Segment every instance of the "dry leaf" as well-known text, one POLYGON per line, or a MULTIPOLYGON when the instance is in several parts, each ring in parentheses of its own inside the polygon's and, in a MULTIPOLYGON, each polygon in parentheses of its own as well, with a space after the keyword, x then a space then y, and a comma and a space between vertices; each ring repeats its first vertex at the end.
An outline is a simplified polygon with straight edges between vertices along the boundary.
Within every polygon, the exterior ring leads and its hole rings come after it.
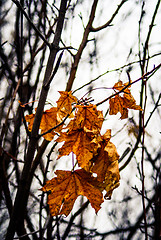
POLYGON ((59 91, 60 95, 61 95, 58 101, 57 102, 57 113, 58 119, 59 117, 62 122, 62 119, 68 114, 70 114, 70 118, 71 117, 75 116, 71 113, 72 111, 72 103, 76 103, 77 102, 77 98, 74 96, 73 96, 71 91, 67 92, 68 91, 59 91))
MULTIPOLYGON (((123 97, 119 96, 121 95, 116 95, 115 97, 110 99, 109 102, 110 106, 110 110, 109 114, 112 115, 116 115, 119 111, 121 114, 121 119, 124 119, 128 117, 128 109, 141 110, 142 110, 140 106, 135 104, 137 103, 136 102, 134 98, 131 94, 130 89, 129 91, 130 86, 124 90, 123 93, 123 97)), ((122 81, 120 81, 114 85, 113 89, 118 90, 116 91, 121 91, 128 83, 123 84, 122 81)))
POLYGON ((101 207, 99 206, 102 204, 103 200, 103 196, 101 190, 100 190, 98 181, 93 177, 92 178, 91 174, 82 169, 80 169, 73 172, 69 171, 56 170, 56 174, 58 176, 48 181, 45 186, 41 189, 42 191, 46 192, 50 191, 50 194, 48 196, 48 202, 50 210, 52 216, 56 216, 60 214, 64 214, 64 215, 68 216, 72 209, 75 201, 79 195, 81 195, 86 196, 97 213, 101 207))
POLYGON ((109 114, 112 115, 116 115, 119 111, 121 114, 121 119, 124 119, 128 117, 128 109, 124 107, 124 103, 122 97, 121 97, 117 95, 113 98, 112 98, 109 100, 110 108, 109 114))
POLYGON ((72 151, 76 156, 79 166, 83 168, 83 167, 87 166, 90 159, 92 159, 94 154, 96 153, 99 146, 99 142, 95 141, 96 137, 94 133, 92 131, 84 129, 79 129, 75 130, 71 130, 70 132, 66 133, 62 133, 56 141, 59 142, 65 141, 65 142, 61 148, 59 148, 59 154, 58 159, 63 156, 65 155, 69 155, 72 151))
POLYGON ((110 141, 111 135, 111 131, 109 130, 107 130, 105 134, 102 137, 101 147, 98 151, 98 155, 95 156, 92 160, 94 163, 92 169, 91 167, 91 171, 97 174, 97 179, 102 182, 102 180, 103 182, 110 166, 113 162, 118 161, 119 157, 119 156, 116 149, 115 145, 111 142, 110 141))
MULTIPOLYGON (((76 103, 77 101, 76 97, 72 96, 71 92, 66 92, 60 91, 60 97, 57 102, 57 106, 43 112, 42 119, 40 125, 41 133, 44 133, 60 123, 69 113, 70 117, 74 117, 74 119, 70 121, 66 128, 62 131, 62 126, 43 136, 46 140, 51 141, 56 133, 54 132, 59 132, 60 134, 56 141, 59 142, 64 142, 63 146, 59 150, 59 154, 58 159, 63 156, 68 155, 72 152, 76 155, 76 158, 81 169, 74 171, 68 171, 56 170, 56 177, 46 183, 46 185, 41 189, 46 192, 50 192, 48 196, 48 202, 51 214, 54 216, 61 214, 68 215, 72 209, 75 201, 79 195, 86 196, 97 213, 103 200, 102 190, 106 190, 105 198, 110 198, 114 189, 119 186, 119 181, 120 177, 119 173, 118 160, 119 156, 116 149, 115 145, 110 141, 111 137, 111 130, 107 130, 102 137, 100 133, 104 118, 102 112, 97 110, 96 106, 91 104, 87 105, 76 105, 75 117, 72 113, 72 103, 76 103), (97 174, 97 178, 92 176, 93 172, 97 174)), ((117 114, 117 112, 121 112, 121 118, 127 117, 128 113, 128 108, 139 109, 141 107, 136 105, 135 100, 132 96, 129 89, 125 89, 123 97, 117 96, 111 99, 110 106, 110 114, 117 114)), ((29 131, 32 130, 35 114, 30 114, 25 117, 27 122, 29 123, 29 131)), ((126 84, 123 85, 121 81, 114 85, 115 90, 120 91, 126 84)))
POLYGON ((33 121, 34 123, 35 114, 29 114, 31 115, 26 115, 25 118, 26 122, 28 122, 29 123, 28 128, 29 131, 32 131, 33 121))
MULTIPOLYGON (((40 125, 41 133, 42 134, 49 130, 60 123, 57 119, 57 108, 55 107, 52 108, 43 112, 43 113, 40 125)), ((55 131, 52 131, 50 133, 46 134, 43 136, 47 141, 51 141, 55 135, 56 133, 54 132, 59 132, 62 128, 62 126, 59 126, 59 127, 55 129, 55 131)), ((28 127, 29 131, 32 131, 33 121, 34 123, 35 114, 25 115, 26 122, 30 123, 28 127)))
POLYGON ((91 104, 86 106, 81 105, 77 105, 76 107, 76 111, 74 120, 73 120, 69 123, 68 128, 74 130, 81 128, 85 128, 91 130, 91 131, 95 131, 100 132, 102 125, 104 118, 103 120, 103 115, 102 111, 97 110, 96 106, 91 104))
POLYGON ((104 182, 106 186, 105 188, 106 192, 105 199, 111 199, 111 197, 113 190, 119 186, 120 185, 119 181, 120 177, 119 170, 118 161, 115 161, 111 163, 108 168, 106 174, 104 182))

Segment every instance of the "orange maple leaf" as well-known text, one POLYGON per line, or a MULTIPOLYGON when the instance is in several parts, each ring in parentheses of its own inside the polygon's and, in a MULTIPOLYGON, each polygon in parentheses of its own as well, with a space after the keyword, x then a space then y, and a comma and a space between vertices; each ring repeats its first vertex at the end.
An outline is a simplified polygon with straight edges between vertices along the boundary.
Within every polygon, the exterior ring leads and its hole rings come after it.
MULTIPOLYGON (((42 134, 46 132, 52 128, 60 123, 57 119, 57 109, 55 106, 44 112, 43 113, 40 125, 41 133, 42 134)), ((59 127, 54 130, 56 131, 50 131, 52 132, 46 134, 43 136, 47 141, 51 141, 52 140, 56 133, 54 132, 59 132, 62 128, 62 126, 59 126, 59 127)), ((30 123, 29 124, 28 127, 29 131, 32 131, 33 121, 34 123, 35 114, 25 115, 26 122, 30 123)))
POLYGON ((34 123, 35 114, 29 114, 31 115, 26 115, 25 118, 26 122, 28 122, 29 123, 28 128, 29 131, 32 131, 33 121, 34 123))
POLYGON ((101 148, 98 149, 98 155, 95 156, 92 160, 94 163, 92 169, 91 167, 91 171, 96 173, 97 175, 97 179, 102 182, 103 180, 104 182, 105 177, 109 167, 113 162, 118 161, 119 157, 119 156, 116 149, 115 145, 110 141, 111 135, 111 130, 107 130, 105 134, 102 137, 101 148))
POLYGON ((82 169, 80 169, 73 172, 69 171, 58 170, 54 173, 58 176, 48 181, 45 186, 41 189, 42 191, 46 192, 50 191, 51 192, 48 196, 48 202, 50 210, 50 212, 52 216, 56 216, 60 214, 65 214, 63 215, 68 216, 72 209, 75 201, 79 195, 82 195, 87 197, 90 202, 96 213, 101 209, 100 205, 102 204, 103 200, 103 196, 99 186, 100 184, 95 178, 91 176, 91 173, 89 173, 82 169))
POLYGON ((102 183, 102 186, 104 186, 104 190, 106 190, 106 193, 105 198, 106 198, 110 199, 112 194, 113 190, 119 186, 119 179, 120 179, 118 162, 119 156, 116 149, 115 145, 110 141, 111 135, 111 130, 107 130, 105 134, 102 137, 102 141, 100 142, 100 146, 102 146, 98 149, 98 153, 94 157, 89 163, 87 167, 85 167, 85 170, 97 174, 97 180, 102 183))
POLYGON ((119 170, 118 161, 115 161, 111 163, 108 168, 106 174, 104 182, 105 186, 106 194, 104 197, 106 199, 111 199, 111 197, 113 190, 119 186, 120 185, 119 181, 120 177, 119 170))
POLYGON ((77 98, 74 96, 73 96, 71 91, 67 92, 69 91, 59 91, 60 95, 61 95, 58 101, 57 102, 57 113, 58 119, 59 117, 61 121, 67 114, 70 114, 70 117, 73 117, 72 110, 72 103, 76 103, 77 102, 77 98))
POLYGON ((109 167, 114 161, 118 161, 119 157, 118 153, 117 153, 115 145, 111 142, 109 141, 106 146, 104 143, 101 143, 101 147, 98 151, 98 155, 95 156, 94 159, 91 159, 94 161, 94 165, 91 170, 93 172, 97 173, 97 177, 100 182, 104 181, 106 173, 107 173, 109 167))
POLYGON ((85 128, 91 130, 91 131, 95 131, 100 132, 102 126, 103 120, 104 120, 102 111, 97 110, 97 109, 96 105, 91 104, 86 106, 81 105, 77 105, 76 108, 75 118, 68 124, 67 128, 74 130, 81 128, 85 128))
POLYGON ((72 152, 75 154, 78 161, 79 166, 83 168, 84 167, 87 165, 88 165, 89 160, 93 158, 93 156, 97 151, 98 147, 100 146, 97 140, 96 142, 95 140, 97 137, 93 132, 85 128, 84 129, 82 128, 83 129, 71 130, 71 131, 66 133, 66 132, 60 134, 60 135, 56 141, 59 142, 65 141, 65 142, 61 148, 59 148, 59 154, 58 159, 63 156, 65 155, 69 155, 71 151, 72 152))
MULTIPOLYGON (((128 117, 128 109, 141 110, 142 110, 140 106, 135 104, 137 103, 136 102, 129 89, 130 87, 130 86, 124 90, 123 93, 123 97, 119 96, 119 94, 109 100, 110 108, 109 114, 112 115, 116 115, 119 111, 121 114, 121 119, 124 119, 128 117)), ((124 87, 128 85, 128 83, 123 84, 122 81, 120 81, 114 85, 113 89, 119 91, 121 91, 124 87)))

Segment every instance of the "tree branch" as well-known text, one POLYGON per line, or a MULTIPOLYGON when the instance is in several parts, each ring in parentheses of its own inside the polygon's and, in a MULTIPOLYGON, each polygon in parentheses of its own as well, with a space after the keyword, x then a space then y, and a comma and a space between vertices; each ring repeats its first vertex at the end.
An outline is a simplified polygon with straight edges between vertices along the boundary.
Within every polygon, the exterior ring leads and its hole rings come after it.
POLYGON ((113 14, 110 20, 109 20, 103 25, 96 28, 92 27, 91 27, 90 31, 92 32, 96 32, 101 30, 107 27, 111 26, 111 24, 115 17, 118 13, 123 4, 128 0, 122 0, 122 1, 118 6, 116 10, 113 14))
POLYGON ((141 65, 142 73, 144 70, 146 58, 146 55, 148 51, 148 47, 151 34, 152 30, 154 26, 154 22, 157 15, 157 14, 159 7, 161 1, 159 0, 158 1, 156 5, 156 7, 154 13, 152 17, 151 24, 149 25, 149 29, 145 43, 143 51, 143 63, 141 65))
POLYGON ((66 90, 66 91, 70 91, 72 87, 76 74, 76 73, 78 66, 79 62, 81 58, 82 53, 87 43, 88 37, 91 30, 90 30, 92 26, 93 21, 95 16, 96 7, 97 7, 98 0, 94 0, 93 3, 91 11, 89 18, 89 20, 84 32, 83 38, 78 50, 77 54, 74 57, 74 61, 71 68, 70 75, 70 76, 67 83, 66 90))
POLYGON ((74 219, 80 214, 81 214, 84 209, 86 209, 89 204, 89 201, 90 200, 86 201, 78 211, 71 217, 67 227, 61 239, 64 240, 67 238, 73 223, 74 219))

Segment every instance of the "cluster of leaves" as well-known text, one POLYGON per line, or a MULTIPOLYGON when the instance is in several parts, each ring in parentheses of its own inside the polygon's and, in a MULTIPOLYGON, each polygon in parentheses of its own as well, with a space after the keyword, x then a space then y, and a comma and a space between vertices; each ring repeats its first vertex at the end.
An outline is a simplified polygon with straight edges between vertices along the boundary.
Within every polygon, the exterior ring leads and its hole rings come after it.
MULTIPOLYGON (((52 107, 51 109, 44 111, 40 125, 41 133, 46 140, 51 141, 56 134, 58 134, 57 142, 65 142, 59 149, 58 159, 71 153, 75 154, 76 164, 73 163, 73 167, 72 171, 57 170, 55 173, 57 176, 47 182, 45 186, 41 190, 48 193, 48 202, 51 214, 54 216, 61 214, 68 216, 72 209, 75 201, 79 195, 86 196, 97 213, 101 207, 99 206, 103 203, 104 199, 110 199, 112 194, 113 190, 119 186, 119 179, 120 179, 118 163, 119 156, 116 149, 115 145, 110 141, 111 137, 111 130, 109 129, 101 136, 101 130, 104 119, 102 111, 97 110, 97 107, 87 101, 83 102, 77 100, 77 98, 73 96, 71 92, 60 91, 60 97, 57 103, 57 107, 52 107), (69 116, 70 120, 67 126, 61 123, 69 116), (77 170, 74 169, 78 166, 77 170)), ((137 109, 141 110, 140 106, 136 105, 135 100, 132 96, 129 89, 127 87, 122 98, 119 94, 110 99, 110 114, 121 113, 121 119, 126 118, 128 114, 127 108, 137 109)), ((26 120, 29 124, 29 131, 32 130, 35 114, 25 116, 26 120)), ((113 89, 120 91, 126 86, 120 81, 114 85, 113 89)))

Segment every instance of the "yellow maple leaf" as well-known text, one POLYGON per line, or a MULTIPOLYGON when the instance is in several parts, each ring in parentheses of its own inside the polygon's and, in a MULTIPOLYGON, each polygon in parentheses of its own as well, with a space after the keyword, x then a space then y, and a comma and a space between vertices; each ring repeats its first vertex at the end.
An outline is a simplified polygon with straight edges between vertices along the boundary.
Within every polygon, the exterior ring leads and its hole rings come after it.
POLYGON ((101 147, 98 151, 98 155, 97 155, 91 160, 94 161, 94 165, 93 166, 90 170, 98 175, 97 176, 97 177, 100 182, 104 181, 105 177, 109 167, 114 161, 118 161, 119 157, 118 153, 117 153, 115 145, 111 142, 109 141, 106 145, 103 143, 101 143, 101 147))
MULTIPOLYGON (((130 86, 123 91, 123 96, 122 98, 119 94, 109 100, 110 109, 109 114, 112 115, 116 115, 119 111, 121 114, 121 119, 124 119, 128 117, 128 109, 141 110, 142 110, 140 106, 135 104, 137 103, 136 102, 129 89, 130 87, 130 86)), ((123 84, 122 81, 120 81, 114 85, 113 89, 119 91, 121 91, 124 87, 128 85, 128 83, 123 84)))
MULTIPOLYGON (((122 81, 118 81, 118 82, 114 84, 113 89, 120 91, 121 91, 123 87, 127 86, 128 83, 123 84, 123 82, 122 81)), ((125 90, 126 92, 126 89, 125 90)))
MULTIPOLYGON (((55 107, 53 107, 48 110, 44 111, 42 117, 40 125, 41 133, 42 134, 46 132, 52 128, 60 123, 57 119, 57 108, 55 107)), ((56 131, 51 131, 51 132, 46 134, 43 136, 47 141, 51 141, 57 132, 59 132, 62 128, 62 126, 59 126, 59 127, 54 130, 56 131)), ((28 127, 29 131, 32 131, 33 121, 34 123, 35 114, 25 115, 26 122, 30 123, 29 124, 28 127)))
POLYGON ((91 176, 91 173, 89 173, 82 169, 80 169, 73 172, 69 171, 57 170, 56 173, 57 177, 54 178, 48 181, 45 186, 41 189, 42 191, 46 192, 50 191, 50 194, 48 196, 48 202, 50 210, 50 212, 52 216, 56 216, 60 214, 65 214, 63 215, 68 216, 72 209, 75 201, 79 195, 82 195, 87 197, 90 202, 92 207, 95 209, 96 213, 101 209, 100 205, 102 204, 103 200, 103 196, 99 186, 100 184, 95 178, 91 176))
POLYGON ((84 167, 87 165, 88 165, 89 160, 93 158, 93 156, 97 151, 98 147, 100 146, 98 142, 99 141, 95 141, 96 136, 95 135, 93 132, 84 128, 84 129, 71 130, 71 131, 66 133, 66 132, 61 133, 57 140, 55 141, 60 142, 65 141, 62 147, 60 148, 59 149, 59 154, 58 159, 63 156, 65 155, 69 155, 72 151, 75 154, 78 162, 79 166, 83 168, 84 167))

